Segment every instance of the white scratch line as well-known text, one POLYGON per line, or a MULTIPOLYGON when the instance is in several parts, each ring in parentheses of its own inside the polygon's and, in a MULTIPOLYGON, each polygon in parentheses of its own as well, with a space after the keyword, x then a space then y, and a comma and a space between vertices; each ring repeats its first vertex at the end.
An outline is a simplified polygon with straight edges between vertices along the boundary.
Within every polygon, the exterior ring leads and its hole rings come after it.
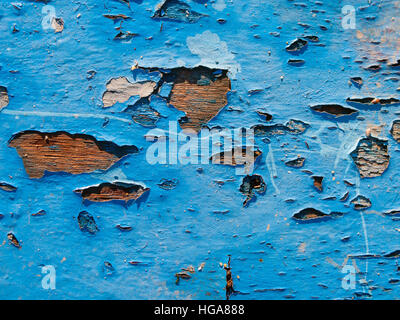
POLYGON ((0 114, 14 115, 31 116, 54 117, 58 117, 83 118, 92 118, 103 119, 107 118, 124 122, 128 123, 132 122, 128 119, 122 118, 106 114, 101 115, 99 114, 95 114, 73 113, 61 113, 53 112, 31 111, 27 111, 7 110, 2 110, 0 114))
MULTIPOLYGON (((366 254, 369 254, 369 247, 367 230, 363 212, 361 210, 360 213, 362 224, 365 242, 366 252, 366 254)), ((357 175, 356 180, 356 185, 357 195, 359 195, 360 187, 360 179, 359 175, 357 175)), ((368 267, 368 260, 366 260, 365 281, 366 279, 367 281, 368 267)))
POLYGON ((268 155, 266 160, 269 160, 267 161, 267 165, 270 175, 270 179, 273 186, 277 194, 280 194, 280 192, 276 185, 275 186, 274 178, 277 174, 277 173, 274 161, 273 150, 270 144, 269 146, 269 150, 268 155))

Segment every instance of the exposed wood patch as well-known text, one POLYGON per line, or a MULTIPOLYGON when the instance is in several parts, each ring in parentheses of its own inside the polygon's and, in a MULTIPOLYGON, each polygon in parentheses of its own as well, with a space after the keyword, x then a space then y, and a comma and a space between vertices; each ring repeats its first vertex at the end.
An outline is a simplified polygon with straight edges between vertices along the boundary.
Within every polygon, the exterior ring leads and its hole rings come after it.
POLYGON ((14 186, 10 184, 4 182, 0 182, 0 189, 1 189, 8 192, 13 192, 17 190, 17 187, 14 186))
POLYGON ((121 200, 127 202, 131 200, 137 200, 147 192, 151 189, 149 189, 137 184, 129 183, 117 182, 112 183, 102 183, 98 185, 74 190, 75 193, 80 193, 83 199, 95 202, 105 202, 115 200, 121 200))
POLYGON ((357 88, 361 88, 363 84, 363 79, 360 77, 351 77, 350 79, 350 83, 351 83, 357 87, 357 88))
POLYGON ((231 271, 232 269, 230 265, 231 260, 231 256, 229 255, 228 263, 225 266, 224 264, 224 268, 226 272, 226 285, 225 289, 226 293, 226 300, 229 300, 231 296, 231 295, 236 293, 236 291, 234 288, 232 273, 231 271))
POLYGON ((64 27, 64 22, 62 18, 54 17, 53 17, 51 22, 52 28, 53 28, 55 33, 59 33, 63 31, 64 27))
POLYGON ((191 129, 199 133, 202 126, 208 123, 227 103, 227 94, 231 88, 231 83, 226 70, 214 69, 202 66, 192 68, 188 68, 182 67, 170 69, 164 71, 157 68, 139 68, 151 72, 157 71, 161 73, 162 77, 158 84, 158 88, 161 88, 162 84, 166 82, 172 84, 171 90, 167 98, 167 102, 177 109, 181 111, 185 112, 186 116, 180 119, 179 122, 182 129, 191 129))
POLYGON ((210 159, 213 164, 220 164, 233 166, 248 165, 254 163, 256 160, 262 153, 259 149, 254 150, 252 147, 238 147, 228 151, 224 151, 213 155, 210 159))
POLYGON ((231 88, 230 80, 227 75, 227 71, 223 70, 221 74, 215 75, 216 70, 203 67, 197 67, 193 69, 182 68, 172 69, 171 73, 167 75, 167 82, 169 79, 173 80, 173 86, 168 99, 170 104, 177 109, 186 113, 186 118, 180 120, 179 122, 182 129, 192 129, 199 132, 203 124, 208 123, 227 103, 227 93, 231 88))
POLYGON ((400 250, 395 250, 395 251, 388 253, 383 256, 386 258, 399 258, 400 256, 400 250))
POLYGON ((267 136, 282 135, 287 133, 296 135, 305 132, 310 125, 299 120, 290 119, 285 125, 281 124, 267 125, 258 124, 251 127, 254 131, 255 136, 267 136))
POLYGON ((400 142, 400 120, 394 120, 392 124, 392 126, 390 132, 395 140, 398 142, 400 142))
POLYGON ((303 157, 298 157, 298 158, 285 162, 285 166, 286 165, 290 167, 297 168, 303 167, 304 163, 306 159, 303 157))
POLYGON ((350 154, 360 173, 361 178, 370 178, 382 175, 389 165, 389 161, 390 157, 388 151, 388 143, 386 140, 382 140, 372 136, 361 139, 358 143, 357 147, 350 154))
POLYGON ((371 65, 364 67, 364 69, 369 71, 376 72, 380 70, 381 69, 381 65, 379 64, 375 64, 371 65))
POLYGON ((350 115, 358 113, 358 110, 341 106, 342 105, 334 104, 325 104, 321 105, 315 105, 310 107, 313 111, 326 114, 331 115, 335 117, 350 116, 350 115))
POLYGON ((300 66, 304 65, 305 61, 306 60, 300 59, 289 59, 287 63, 290 65, 295 66, 300 66))
POLYGON ((121 31, 112 39, 115 40, 123 40, 127 41, 133 38, 134 37, 139 36, 137 35, 139 34, 128 31, 121 31))
POLYGON ((303 37, 305 38, 311 42, 316 43, 320 41, 318 40, 320 40, 318 36, 312 35, 307 35, 303 37))
POLYGON ((332 212, 329 214, 323 213, 322 211, 312 208, 306 208, 294 214, 292 218, 295 220, 302 221, 309 221, 324 220, 336 217, 339 217, 343 215, 343 213, 337 212, 332 212))
POLYGON ((31 216, 42 216, 46 215, 46 211, 42 209, 37 212, 31 214, 31 216))
POLYGON ((12 232, 9 232, 7 235, 7 237, 9 241, 9 243, 18 248, 19 249, 21 248, 21 244, 20 243, 16 237, 12 232))
POLYGON ((0 86, 0 110, 1 110, 9 104, 9 98, 7 88, 3 86, 0 86))
POLYGON ((253 174, 255 175, 248 175, 243 178, 242 183, 239 190, 242 194, 246 196, 246 198, 243 204, 244 207, 253 199, 255 198, 255 192, 262 194, 266 191, 266 185, 261 175, 253 174))
POLYGON ((350 97, 345 100, 348 104, 360 107, 378 108, 378 109, 383 106, 397 105, 400 104, 400 100, 397 99, 392 97, 388 98, 365 97, 364 98, 350 97))
POLYGON ((320 192, 324 191, 323 190, 323 186, 322 184, 324 177, 320 176, 313 176, 311 177, 313 180, 313 184, 316 189, 320 192))
POLYGON ((118 20, 122 20, 120 19, 125 20, 130 19, 130 17, 123 14, 103 14, 104 17, 115 21, 118 20))
POLYGON ((156 87, 156 83, 152 81, 148 81, 133 83, 129 82, 126 77, 112 78, 106 85, 106 90, 103 95, 102 99, 104 107, 109 107, 113 106, 116 102, 122 103, 127 101, 130 97, 134 96, 138 96, 141 98, 150 96, 154 91, 156 87))
POLYGON ((97 141, 93 136, 82 134, 72 134, 61 131, 49 133, 36 131, 23 131, 13 136, 9 142, 9 146, 15 148, 23 161, 25 169, 30 178, 41 178, 45 171, 54 172, 67 172, 73 174, 77 174, 91 172, 97 170, 106 170, 123 157, 129 154, 138 152, 137 146, 119 146, 112 142, 106 141, 97 141))
POLYGON ((366 198, 365 196, 359 195, 358 196, 354 198, 351 202, 354 205, 354 209, 357 210, 364 210, 372 206, 370 199, 366 198))
POLYGON ((348 201, 347 200, 349 196, 349 191, 347 191, 340 199, 341 203, 342 202, 348 201))
POLYGON ((399 209, 395 209, 387 212, 382 213, 387 216, 400 216, 400 211, 399 209))
POLYGON ((258 110, 256 111, 259 116, 264 120, 267 121, 271 121, 273 117, 272 115, 264 111, 258 110))
POLYGON ((308 41, 300 38, 297 38, 286 47, 286 51, 287 51, 293 54, 298 54, 302 53, 306 50, 308 43, 308 41))
POLYGON ((119 224, 115 226, 117 227, 116 228, 123 232, 127 232, 132 231, 132 227, 130 226, 123 226, 119 224))

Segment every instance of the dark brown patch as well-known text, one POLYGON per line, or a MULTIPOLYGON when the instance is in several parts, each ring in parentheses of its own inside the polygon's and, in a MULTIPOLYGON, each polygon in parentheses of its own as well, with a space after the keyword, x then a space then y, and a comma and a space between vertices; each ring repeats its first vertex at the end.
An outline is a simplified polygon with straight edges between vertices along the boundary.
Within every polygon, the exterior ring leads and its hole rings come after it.
POLYGON ((356 87, 360 88, 363 84, 363 79, 360 77, 353 77, 351 78, 350 79, 351 83, 355 85, 356 87))
POLYGON ((243 206, 246 206, 254 197, 256 192, 260 194, 263 194, 266 190, 266 185, 261 175, 253 174, 255 175, 248 175, 243 178, 239 191, 247 197, 243 203, 243 206))
POLYGON ((226 300, 229 300, 231 295, 235 293, 235 291, 233 285, 233 280, 232 276, 230 263, 231 261, 231 256, 229 256, 228 262, 226 266, 224 266, 224 268, 226 272, 226 285, 225 289, 226 293, 226 300))
POLYGON ((292 42, 286 47, 286 51, 296 54, 301 53, 307 48, 308 41, 300 38, 298 38, 292 42))
POLYGON ((118 225, 115 227, 121 231, 126 232, 133 230, 132 229, 132 227, 128 226, 122 226, 118 224, 118 225))
POLYGON ((39 212, 33 213, 30 215, 32 216, 42 216, 46 215, 46 211, 42 209, 38 211, 39 212))
POLYGON ((305 60, 301 59, 289 59, 287 63, 290 65, 295 66, 302 66, 305 62, 305 60))
POLYGON ((363 68, 366 70, 375 72, 380 70, 381 69, 381 65, 377 64, 373 64, 375 65, 370 65, 363 68))
POLYGON ((20 243, 16 237, 13 233, 9 232, 7 235, 7 237, 10 243, 11 244, 19 249, 21 248, 21 244, 20 243))
POLYGON ((302 221, 311 221, 309 222, 315 221, 329 219, 338 217, 343 216, 343 213, 339 212, 332 212, 329 214, 323 213, 322 211, 312 208, 305 208, 298 212, 298 213, 294 214, 292 218, 295 220, 302 221))
POLYGON ((364 210, 368 208, 372 205, 370 200, 367 198, 361 195, 358 195, 357 197, 350 201, 354 205, 354 209, 357 210, 364 210))
POLYGON ((313 220, 317 219, 326 218, 330 216, 316 209, 312 208, 306 208, 293 215, 293 218, 296 220, 303 220, 301 221, 308 220, 313 220))
POLYGON ((320 192, 324 191, 323 190, 322 182, 323 182, 324 177, 320 176, 313 176, 311 177, 313 180, 313 184, 316 189, 320 192))
POLYGON ((323 113, 335 116, 336 117, 348 116, 353 114, 358 113, 358 110, 341 106, 342 105, 334 104, 322 104, 324 105, 319 105, 311 106, 310 108, 314 111, 319 113, 323 113))
POLYGON ((303 157, 298 157, 298 158, 285 162, 285 166, 286 165, 290 167, 298 168, 303 167, 304 163, 306 159, 303 157))
POLYGON ((133 38, 134 37, 139 36, 137 35, 139 34, 128 31, 122 32, 124 31, 120 31, 114 38, 113 40, 129 40, 133 38))
POLYGON ((256 111, 259 116, 266 121, 271 121, 273 117, 272 115, 266 112, 262 111, 256 111))
POLYGON ((119 20, 123 19, 124 20, 130 19, 130 17, 123 14, 114 14, 116 15, 110 14, 104 14, 103 16, 106 18, 113 20, 119 20))
POLYGON ((392 97, 388 98, 382 98, 368 97, 360 98, 350 97, 346 99, 346 102, 351 105, 354 105, 368 107, 377 107, 391 105, 396 105, 400 103, 400 100, 397 99, 392 97))
POLYGON ((0 182, 0 189, 1 189, 8 192, 13 192, 17 190, 17 187, 15 187, 9 184, 4 182, 0 182))
POLYGON ((340 201, 344 202, 348 199, 349 193, 349 191, 347 191, 340 199, 340 201))

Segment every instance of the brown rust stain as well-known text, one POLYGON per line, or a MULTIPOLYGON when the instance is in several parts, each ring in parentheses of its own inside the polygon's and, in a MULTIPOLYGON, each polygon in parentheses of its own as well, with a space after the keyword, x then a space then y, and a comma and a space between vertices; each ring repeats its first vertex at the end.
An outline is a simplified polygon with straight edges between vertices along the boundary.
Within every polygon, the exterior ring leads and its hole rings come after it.
POLYGON ((9 146, 15 148, 23 161, 25 169, 30 178, 41 178, 45 171, 54 172, 67 172, 73 174, 78 174, 107 169, 123 157, 129 154, 139 152, 136 146, 119 146, 112 142, 104 141, 97 141, 93 136, 82 134, 72 134, 61 131, 49 133, 36 131, 23 131, 13 136, 9 142, 9 146))
POLYGON ((74 192, 81 194, 83 199, 95 202, 105 202, 115 200, 121 200, 127 202, 131 200, 137 200, 150 190, 150 189, 137 184, 129 183, 113 182, 115 183, 102 183, 98 185, 80 189, 76 189, 74 192))

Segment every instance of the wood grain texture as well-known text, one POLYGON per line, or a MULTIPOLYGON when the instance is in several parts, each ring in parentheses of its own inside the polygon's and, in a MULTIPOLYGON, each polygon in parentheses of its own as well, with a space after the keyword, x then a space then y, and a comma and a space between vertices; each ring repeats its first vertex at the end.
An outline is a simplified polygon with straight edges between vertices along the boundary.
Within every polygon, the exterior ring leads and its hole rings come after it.
POLYGON ((213 70, 203 67, 199 67, 192 69, 180 68, 173 71, 176 77, 169 99, 169 103, 177 109, 186 113, 187 119, 181 119, 180 126, 184 129, 191 129, 197 132, 201 130, 202 125, 208 123, 227 103, 227 94, 231 87, 230 79, 227 76, 227 72, 223 71, 219 77, 215 77, 213 70))
POLYGON ((372 136, 367 137, 362 139, 358 143, 356 149, 351 152, 351 156, 359 171, 361 178, 371 178, 381 176, 386 169, 388 168, 389 164, 390 156, 388 150, 388 140, 382 140, 372 136))
POLYGON ((95 202, 105 202, 115 200, 121 200, 127 202, 131 200, 137 200, 150 190, 150 189, 137 184, 129 183, 113 182, 115 183, 102 183, 98 185, 75 190, 74 192, 79 193, 83 199, 95 202))
POLYGON ((93 137, 89 135, 79 134, 71 134, 61 131, 50 133, 35 131, 23 131, 13 136, 9 142, 9 146, 15 148, 22 159, 26 171, 30 178, 41 178, 45 171, 54 172, 67 172, 73 174, 78 174, 107 169, 127 154, 139 152, 136 146, 119 146, 112 142, 104 141, 98 141, 93 137))
POLYGON ((227 74, 228 70, 218 69, 214 69, 202 66, 191 68, 180 67, 165 70, 158 68, 137 67, 148 72, 159 72, 162 76, 155 91, 160 89, 165 82, 173 85, 166 101, 175 108, 187 114, 178 121, 182 129, 190 129, 199 132, 202 126, 208 123, 227 103, 227 94, 231 89, 231 82, 227 74))

